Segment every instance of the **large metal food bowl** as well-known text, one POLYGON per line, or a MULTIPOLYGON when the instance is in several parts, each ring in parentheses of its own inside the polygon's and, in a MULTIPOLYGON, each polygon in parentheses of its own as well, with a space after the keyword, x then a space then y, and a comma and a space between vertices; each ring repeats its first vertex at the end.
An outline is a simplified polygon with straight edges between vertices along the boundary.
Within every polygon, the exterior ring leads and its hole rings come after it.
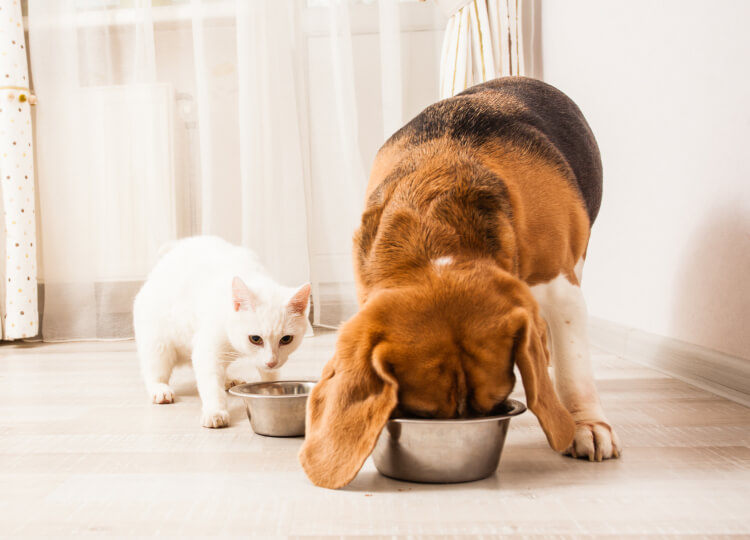
POLYGON ((376 468, 381 474, 395 479, 427 483, 454 483, 478 480, 493 474, 497 469, 511 418, 525 412, 526 406, 517 400, 507 400, 494 411, 492 416, 473 418, 447 420, 403 418, 389 420, 380 435, 372 455, 376 468))
POLYGON ((243 398, 251 425, 254 432, 261 435, 280 437, 292 437, 305 435, 305 416, 307 397, 316 383, 312 381, 277 381, 275 382, 265 382, 251 383, 235 386, 229 390, 230 394, 243 398))

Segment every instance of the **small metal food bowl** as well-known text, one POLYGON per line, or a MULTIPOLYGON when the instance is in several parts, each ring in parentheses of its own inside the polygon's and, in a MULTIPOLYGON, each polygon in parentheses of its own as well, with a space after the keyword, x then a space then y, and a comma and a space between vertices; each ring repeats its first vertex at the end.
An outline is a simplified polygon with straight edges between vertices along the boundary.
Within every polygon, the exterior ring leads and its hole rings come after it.
POLYGON ((376 468, 381 474, 395 479, 426 483, 453 483, 475 481, 493 474, 497 469, 511 418, 524 412, 527 408, 523 403, 510 399, 497 406, 491 416, 470 418, 446 419, 397 418, 389 420, 380 435, 372 455, 376 468))
POLYGON ((254 432, 261 435, 280 437, 288 437, 303 436, 305 432, 305 419, 307 398, 316 383, 312 381, 283 381, 250 383, 234 386, 229 390, 230 394, 243 398, 246 408, 247 414, 254 432))

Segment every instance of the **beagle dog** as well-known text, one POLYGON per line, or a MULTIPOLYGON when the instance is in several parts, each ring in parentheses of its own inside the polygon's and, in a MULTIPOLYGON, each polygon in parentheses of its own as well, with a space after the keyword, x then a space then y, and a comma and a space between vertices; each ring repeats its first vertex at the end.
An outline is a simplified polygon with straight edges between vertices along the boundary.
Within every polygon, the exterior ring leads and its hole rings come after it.
POLYGON ((354 238, 353 258, 360 311, 341 328, 334 355, 307 401, 306 438, 298 456, 307 475, 318 487, 339 488, 351 482, 372 450, 383 427, 391 415, 443 418, 487 415, 510 395, 515 383, 514 367, 519 368, 529 409, 535 414, 553 450, 595 461, 618 457, 622 446, 602 411, 592 372, 587 343, 587 314, 580 282, 590 231, 601 204, 602 166, 596 141, 580 110, 566 95, 548 84, 530 78, 505 77, 479 85, 430 106, 391 137, 378 152, 368 185, 365 210, 354 238), (554 384, 547 370, 550 362, 554 370, 554 384))

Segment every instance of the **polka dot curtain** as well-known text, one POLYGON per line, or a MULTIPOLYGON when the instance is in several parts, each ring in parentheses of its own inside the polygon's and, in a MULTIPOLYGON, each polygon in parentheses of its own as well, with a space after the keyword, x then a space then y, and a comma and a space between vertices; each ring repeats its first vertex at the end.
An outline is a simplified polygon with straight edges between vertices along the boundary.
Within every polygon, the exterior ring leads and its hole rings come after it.
POLYGON ((29 81, 25 40, 20 0, 0 0, 0 181, 4 211, 4 246, 3 263, 0 267, 4 283, 2 299, 3 329, 3 339, 10 340, 32 337, 38 334, 34 177, 29 81))

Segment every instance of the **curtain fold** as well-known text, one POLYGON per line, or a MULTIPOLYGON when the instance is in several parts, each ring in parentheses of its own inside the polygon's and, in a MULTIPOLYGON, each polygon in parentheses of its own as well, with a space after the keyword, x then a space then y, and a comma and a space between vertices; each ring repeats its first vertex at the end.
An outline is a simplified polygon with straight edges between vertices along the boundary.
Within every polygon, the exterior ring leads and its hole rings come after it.
POLYGON ((0 244, 0 255, 2 259, 0 266, 0 305, 2 338, 8 340, 21 339, 38 335, 37 290, 37 249, 32 126, 31 122, 29 80, 27 64, 27 55, 20 2, 0 0, 0 119, 0 189, 2 193, 4 236, 0 244))
POLYGON ((48 340, 81 339, 117 339, 132 335, 131 312, 133 295, 162 245, 175 236, 174 163, 172 144, 173 86, 156 81, 151 3, 139 0, 124 21, 110 24, 108 12, 99 21, 78 9, 73 1, 34 1, 29 6, 29 34, 34 85, 39 101, 36 119, 41 221, 41 243, 44 265, 41 271, 44 290, 42 337, 48 340))
POLYGON ((402 123, 404 96, 401 86, 400 1, 388 0, 376 6, 332 0, 327 2, 262 0, 118 1, 30 0, 28 22, 32 73, 39 102, 36 118, 40 203, 43 300, 42 335, 45 340, 116 339, 132 337, 132 300, 164 244, 178 237, 209 233, 253 249, 277 281, 290 286, 312 281, 315 322, 335 326, 355 310, 350 243, 361 213, 369 163, 363 161, 402 123), (354 43, 353 20, 366 21, 371 13, 379 24, 379 89, 357 87, 362 62, 357 55, 370 54, 364 38, 354 43), (361 110, 375 98, 382 112, 382 138, 362 137, 361 110))
POLYGON ((501 76, 524 75, 524 55, 522 33, 522 0, 435 0, 449 18, 442 47, 440 75, 440 98, 447 98, 457 94, 469 87, 501 76))
POLYGON ((361 155, 359 114, 355 82, 350 7, 348 1, 333 1, 329 4, 327 11, 329 73, 329 110, 334 111, 332 141, 312 141, 313 152, 322 155, 324 146, 332 144, 335 151, 330 153, 328 163, 318 159, 318 172, 327 179, 325 184, 313 184, 311 263, 314 271, 313 292, 319 303, 313 306, 314 323, 334 328, 352 313, 354 302, 353 275, 350 252, 353 233, 359 223, 366 185, 366 166, 361 155), (329 313, 323 313, 327 306, 329 313))
POLYGON ((398 0, 379 0, 379 22, 380 26, 379 41, 381 60, 381 85, 383 116, 383 136, 385 141, 403 125, 403 104, 401 48, 401 35, 399 5, 398 0))
POLYGON ((308 242, 306 231, 309 225, 305 200, 304 169, 302 163, 303 129, 297 108, 299 88, 295 76, 296 69, 297 31, 293 2, 264 1, 239 2, 236 20, 237 50, 239 147, 241 186, 241 243, 256 251, 274 277, 284 283, 300 285, 310 279, 308 242))

